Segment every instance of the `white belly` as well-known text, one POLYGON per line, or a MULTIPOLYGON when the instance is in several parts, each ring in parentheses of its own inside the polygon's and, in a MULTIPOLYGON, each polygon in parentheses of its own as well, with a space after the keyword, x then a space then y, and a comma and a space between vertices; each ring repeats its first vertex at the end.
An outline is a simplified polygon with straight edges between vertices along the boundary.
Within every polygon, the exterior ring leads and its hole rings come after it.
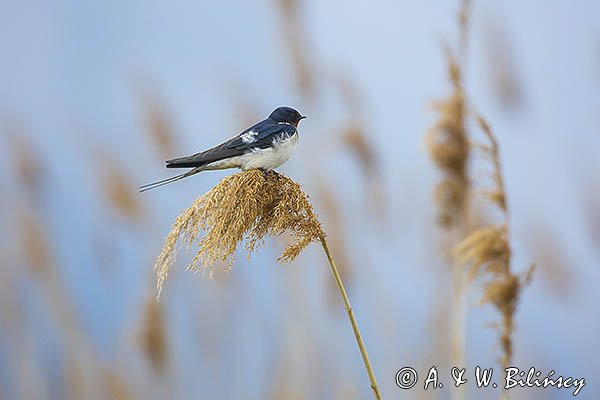
POLYGON ((298 142, 298 134, 295 134, 289 138, 281 141, 276 141, 272 147, 264 149, 257 148, 246 154, 215 162, 208 165, 206 169, 216 169, 239 168, 245 171, 253 169, 273 170, 283 164, 288 160, 295 149, 298 142))

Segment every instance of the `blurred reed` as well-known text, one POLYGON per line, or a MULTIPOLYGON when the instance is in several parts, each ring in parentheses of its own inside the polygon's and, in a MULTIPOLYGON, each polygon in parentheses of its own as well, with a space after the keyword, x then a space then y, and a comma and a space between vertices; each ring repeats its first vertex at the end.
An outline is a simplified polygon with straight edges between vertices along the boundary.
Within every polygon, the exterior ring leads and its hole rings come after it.
POLYGON ((355 80, 345 74, 337 74, 335 78, 336 86, 340 93, 348 115, 347 121, 342 128, 340 138, 342 145, 354 155, 362 175, 364 190, 369 208, 376 217, 378 222, 382 222, 385 216, 386 206, 384 189, 381 183, 381 168, 376 148, 369 138, 365 122, 365 112, 364 97, 361 93, 355 80))
POLYGON ((245 242, 244 246, 249 256, 263 243, 266 236, 276 236, 286 232, 291 234, 293 241, 283 252, 278 261, 293 261, 311 242, 319 242, 324 251, 339 291, 341 295, 357 341, 375 398, 381 398, 373 370, 370 362, 349 300, 338 270, 333 259, 323 230, 306 195, 298 184, 287 177, 273 171, 250 170, 228 176, 208 192, 196 199, 192 205, 180 214, 166 240, 155 266, 159 297, 170 269, 175 260, 176 245, 181 236, 188 248, 198 240, 198 251, 189 267, 192 270, 212 271, 215 266, 223 266, 227 269, 231 269, 234 259, 234 254, 240 242, 245 242), (200 230, 206 233, 199 239, 200 230))
POLYGON ((466 111, 463 95, 460 66, 447 48, 448 77, 453 87, 452 93, 448 97, 435 101, 433 105, 438 113, 438 119, 426 135, 426 145, 430 156, 441 172, 442 178, 435 190, 435 200, 438 205, 438 221, 441 226, 447 229, 459 227, 465 222, 468 204, 468 195, 470 182, 467 172, 470 150, 469 142, 465 125, 466 111))
MULTIPOLYGON (((469 105, 463 86, 461 76, 462 65, 453 55, 450 49, 446 46, 446 56, 448 64, 448 75, 453 91, 450 97, 435 103, 439 115, 438 120, 426 137, 430 156, 443 173, 443 180, 437 185, 435 197, 440 210, 438 222, 446 228, 459 227, 458 232, 462 238, 453 248, 455 276, 454 327, 454 362, 464 366, 465 340, 466 299, 467 285, 480 276, 486 276, 481 303, 490 303, 498 310, 502 317, 499 325, 502 354, 500 361, 504 369, 509 366, 513 353, 512 335, 514 330, 514 316, 518 300, 523 287, 532 279, 533 266, 520 277, 511 271, 511 259, 512 253, 509 241, 508 209, 497 141, 488 122, 469 105), (473 148, 479 150, 492 166, 493 187, 482 192, 488 201, 498 207, 504 217, 505 222, 498 224, 487 224, 472 231, 469 219, 471 213, 469 203, 471 181, 468 170, 468 158, 473 148), (486 144, 476 143, 466 128, 470 119, 475 121, 486 139, 486 144), (467 275, 464 268, 469 268, 467 275)), ((459 52, 463 65, 468 45, 468 29, 471 3, 465 0, 460 4, 458 21, 459 29, 459 52)), ((464 399, 464 391, 457 390, 450 393, 454 398, 464 399)), ((505 390, 502 397, 507 395, 505 390)))
MULTIPOLYGON (((348 255, 350 250, 347 244, 345 226, 345 221, 341 212, 339 202, 336 202, 335 193, 327 182, 320 181, 317 188, 319 209, 324 217, 323 218, 324 223, 327 227, 327 237, 332 246, 334 258, 337 262, 337 266, 347 285, 353 281, 353 268, 351 259, 348 255)), ((329 304, 333 306, 339 306, 335 285, 332 281, 328 286, 330 290, 330 300, 329 304)))
MULTIPOLYGON (((464 95, 461 62, 464 63, 468 46, 468 33, 471 9, 471 1, 463 0, 460 5, 458 15, 459 39, 459 59, 453 52, 449 46, 445 46, 448 79, 452 89, 447 97, 436 100, 433 105, 438 114, 437 120, 426 134, 425 141, 430 157, 441 172, 441 179, 434 191, 434 199, 438 207, 438 224, 453 236, 461 238, 467 235, 471 229, 469 225, 469 192, 471 183, 467 170, 471 152, 466 124, 467 112, 464 95)), ((466 322, 467 314, 466 305, 467 283, 464 269, 460 264, 452 263, 453 279, 451 340, 451 358, 453 366, 466 367, 466 322)), ((460 386, 451 392, 451 398, 458 400, 465 399, 465 386, 460 386)))
POLYGON ((313 99, 316 91, 315 82, 315 76, 311 62, 311 53, 309 47, 306 42, 306 33, 303 27, 303 19, 301 15, 301 8, 306 4, 302 1, 298 0, 276 0, 281 17, 283 34, 293 70, 293 75, 296 81, 296 87, 305 100, 309 101, 313 99))
POLYGON ((21 182, 30 197, 38 195, 41 186, 42 178, 42 167, 36 150, 32 142, 28 140, 25 134, 20 134, 13 139, 11 154, 15 163, 13 169, 17 174, 18 181, 21 182))
POLYGON ((126 377, 112 370, 108 370, 104 372, 103 377, 104 385, 106 394, 110 400, 133 400, 137 398, 134 394, 134 392, 126 380, 126 377))
POLYGON ((537 279, 545 286, 549 293, 559 298, 564 299, 573 294, 574 290, 578 285, 578 275, 572 273, 571 266, 571 258, 566 249, 564 243, 555 231, 546 223, 539 223, 533 227, 528 235, 529 239, 527 247, 531 249, 534 258, 538 264, 544 266, 536 274, 537 279))
POLYGON ((165 324, 165 319, 163 305, 155 300, 154 296, 148 296, 143 307, 141 325, 138 334, 138 345, 154 370, 159 374, 163 374, 167 371, 168 361, 167 330, 165 324))
POLYGON ((484 48, 486 52, 486 60, 488 65, 490 78, 492 85, 492 90, 498 103, 506 110, 514 110, 523 105, 525 98, 523 84, 516 65, 517 59, 514 48, 506 25, 495 13, 493 18, 488 18, 483 28, 482 36, 485 44, 484 48))
MULTIPOLYGON (((480 303, 490 303, 497 309, 502 318, 499 327, 500 335, 501 355, 500 362, 504 369, 510 366, 514 350, 512 336, 514 329, 514 317, 519 298, 524 287, 531 281, 535 267, 533 264, 523 275, 518 275, 512 272, 511 267, 512 250, 509 241, 508 215, 509 211, 506 199, 505 185, 501 167, 498 144, 490 126, 485 119, 471 108, 471 112, 487 140, 486 144, 476 144, 476 148, 480 150, 492 165, 494 187, 483 193, 491 203, 499 208, 503 215, 505 222, 501 224, 490 224, 476 230, 454 247, 453 252, 459 264, 470 267, 469 275, 471 279, 478 277, 485 277, 483 293, 480 303)), ((503 397, 508 396, 504 390, 503 397)))
POLYGON ((111 207, 121 217, 134 223, 139 222, 144 212, 144 208, 140 201, 132 179, 127 174, 127 167, 124 165, 118 165, 115 157, 105 157, 103 172, 103 186, 105 197, 111 207))
POLYGON ((141 105, 142 113, 142 118, 147 128, 146 130, 161 159, 165 159, 172 158, 176 152, 177 142, 177 136, 173 120, 168 111, 166 103, 158 93, 147 88, 138 90, 138 97, 141 105))

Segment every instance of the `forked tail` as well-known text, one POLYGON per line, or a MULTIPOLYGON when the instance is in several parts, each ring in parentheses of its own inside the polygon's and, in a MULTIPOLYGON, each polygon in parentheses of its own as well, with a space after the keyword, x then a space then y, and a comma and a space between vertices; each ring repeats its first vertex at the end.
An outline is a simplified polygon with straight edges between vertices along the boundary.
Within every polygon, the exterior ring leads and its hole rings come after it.
POLYGON ((140 193, 144 192, 166 185, 170 183, 175 182, 195 174, 202 171, 204 169, 201 167, 197 167, 185 173, 159 181, 144 185, 140 187, 140 193))

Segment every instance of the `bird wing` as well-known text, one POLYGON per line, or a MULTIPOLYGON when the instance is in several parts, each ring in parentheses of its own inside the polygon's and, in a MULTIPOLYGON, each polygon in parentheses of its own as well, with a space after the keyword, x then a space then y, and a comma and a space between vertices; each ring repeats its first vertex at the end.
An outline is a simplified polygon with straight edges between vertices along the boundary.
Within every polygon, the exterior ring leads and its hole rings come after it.
POLYGON ((258 148, 266 148, 272 145, 273 140, 278 137, 285 136, 290 136, 295 133, 296 128, 288 124, 279 124, 268 120, 264 120, 247 129, 237 136, 219 145, 199 153, 194 154, 186 157, 177 158, 166 161, 166 168, 193 168, 203 166, 213 162, 245 154, 251 149, 258 148))

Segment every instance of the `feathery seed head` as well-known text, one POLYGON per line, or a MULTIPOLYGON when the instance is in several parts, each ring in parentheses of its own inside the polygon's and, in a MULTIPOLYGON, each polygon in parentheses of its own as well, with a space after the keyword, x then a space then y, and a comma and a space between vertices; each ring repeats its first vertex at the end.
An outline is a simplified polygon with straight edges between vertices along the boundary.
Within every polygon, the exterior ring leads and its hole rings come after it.
POLYGON ((434 201, 439 205, 438 216, 438 223, 443 227, 448 228, 455 225, 458 221, 460 215, 463 215, 463 208, 466 203, 465 197, 467 196, 468 183, 465 177, 452 175, 448 175, 445 179, 439 182, 436 186, 434 194, 434 201))
POLYGON ((454 247, 453 252, 456 257, 459 264, 464 266, 468 265, 472 266, 471 275, 472 278, 481 272, 489 272, 495 274, 507 273, 509 270, 511 252, 508 240, 507 229, 505 225, 499 226, 489 225, 475 231, 454 247))
POLYGON ((144 307, 142 324, 139 333, 138 344, 156 371, 162 373, 166 371, 168 359, 167 334, 167 330, 165 324, 165 318, 163 306, 152 299, 148 299, 145 303, 144 307))
POLYGON ((442 173, 442 179, 436 190, 435 199, 438 204, 438 222, 447 229, 453 227, 464 221, 470 183, 467 172, 467 168, 470 152, 470 145, 466 128, 467 109, 461 82, 461 70, 451 51, 447 49, 448 76, 453 88, 452 93, 447 97, 436 101, 433 105, 438 114, 438 119, 425 136, 425 144, 432 159, 442 173))
POLYGON ((439 114, 437 121, 427 135, 426 142, 431 157, 440 168, 448 172, 463 175, 469 151, 469 146, 464 126, 465 114, 464 103, 462 97, 463 96, 456 92, 447 99, 440 100, 434 103, 435 108, 439 114))
POLYGON ((266 236, 275 236, 289 231, 295 241, 287 247, 278 261, 290 261, 297 257, 303 249, 312 242, 326 237, 306 195, 298 184, 289 178, 273 171, 267 172, 252 170, 234 174, 225 178, 207 193, 195 200, 191 206, 179 215, 154 266, 157 273, 159 295, 170 268, 175 261, 176 245, 180 237, 189 248, 196 241, 199 249, 188 269, 192 270, 205 269, 211 270, 218 265, 231 269, 234 259, 234 255, 239 243, 244 242, 249 257, 262 244, 266 236), (204 235, 199 239, 200 231, 204 231, 204 235))

